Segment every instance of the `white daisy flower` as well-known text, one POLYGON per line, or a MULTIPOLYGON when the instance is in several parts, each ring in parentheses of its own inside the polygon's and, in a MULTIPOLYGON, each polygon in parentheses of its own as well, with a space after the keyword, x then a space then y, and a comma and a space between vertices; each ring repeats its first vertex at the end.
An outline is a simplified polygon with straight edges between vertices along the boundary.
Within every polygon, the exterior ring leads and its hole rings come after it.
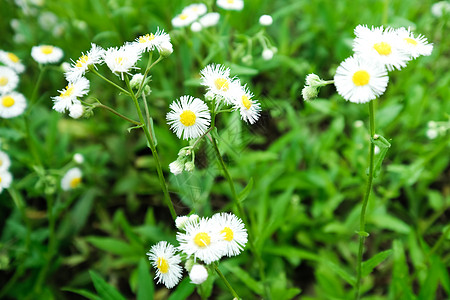
POLYGON ((11 174, 9 171, 5 170, 0 170, 0 193, 2 193, 3 189, 9 188, 11 184, 13 179, 11 174))
POLYGON ((191 31, 194 32, 200 32, 202 30, 202 26, 199 22, 195 21, 197 22, 193 22, 190 27, 191 31))
POLYGON ((173 18, 171 21, 173 27, 178 28, 185 27, 189 25, 197 19, 199 17, 195 14, 193 14, 181 13, 173 18))
POLYGON ((152 51, 156 48, 159 52, 161 49, 161 45, 168 42, 170 43, 170 35, 166 33, 158 28, 156 33, 155 34, 151 33, 149 34, 143 35, 137 38, 134 44, 141 52, 147 52, 152 51))
POLYGON ((248 236, 247 231, 244 224, 240 218, 231 213, 218 213, 211 218, 211 222, 221 238, 221 243, 224 250, 224 255, 231 256, 236 256, 242 252, 248 240, 248 236))
POLYGON ((259 19, 259 24, 263 26, 270 26, 273 22, 273 18, 269 15, 262 15, 259 19))
POLYGON ((217 6, 218 6, 226 10, 234 10, 239 11, 243 9, 244 5, 244 1, 242 0, 217 0, 217 6))
POLYGON ((198 264, 194 264, 189 274, 189 276, 191 280, 191 282, 198 285, 199 284, 201 284, 207 280, 208 276, 208 272, 205 266, 198 264))
POLYGON ((82 181, 82 172, 79 168, 75 167, 68 170, 61 180, 61 187, 64 191, 68 191, 76 188, 79 187, 82 181))
POLYGON ((371 61, 355 56, 357 57, 352 56, 343 61, 336 71, 334 78, 334 83, 339 94, 348 101, 356 103, 364 103, 374 99, 384 93, 386 89, 389 80, 386 69, 375 61, 371 61))
POLYGON ((249 90, 246 85, 235 90, 233 97, 234 99, 234 103, 233 110, 239 110, 241 117, 241 119, 248 123, 253 124, 259 119, 261 109, 259 104, 257 100, 253 100, 253 94, 249 90))
POLYGON ((177 175, 181 174, 184 168, 184 163, 178 160, 176 160, 169 164, 169 168, 171 173, 175 175, 177 175))
POLYGON ((48 45, 39 45, 41 46, 36 46, 32 47, 31 54, 32 58, 37 62, 40 64, 57 63, 61 60, 64 54, 63 53, 62 49, 59 48, 54 46, 48 45))
POLYGON ((11 162, 9 157, 5 152, 1 151, 0 151, 0 171, 8 170, 10 166, 11 162))
POLYGON ((443 16, 445 14, 450 14, 450 2, 448 1, 441 1, 434 3, 431 7, 431 11, 432 15, 439 18, 443 16))
POLYGON ((25 66, 21 63, 19 57, 18 57, 13 53, 0 50, 0 62, 11 68, 16 72, 20 74, 21 73, 25 70, 25 66))
POLYGON ((356 55, 362 56, 368 60, 374 60, 379 63, 384 64, 389 71, 396 69, 400 70, 401 68, 405 67, 410 58, 408 54, 404 49, 403 44, 399 39, 395 31, 390 28, 386 28, 384 31, 382 26, 380 27, 370 29, 366 26, 358 25, 355 30, 356 37, 353 42, 353 49, 356 55))
POLYGON ((183 230, 186 224, 186 222, 189 222, 189 217, 187 216, 178 216, 175 220, 175 224, 178 229, 183 230))
POLYGON ((182 14, 186 14, 190 15, 190 14, 198 16, 204 15, 207 11, 207 7, 205 4, 201 3, 197 3, 189 5, 182 10, 182 14))
POLYGON ((122 81, 124 73, 130 74, 129 72, 133 69, 139 69, 135 66, 141 55, 139 49, 132 44, 127 44, 119 48, 112 47, 106 50, 104 59, 106 64, 113 73, 118 76, 120 75, 122 81))
POLYGON ((410 28, 407 29, 403 27, 398 29, 397 30, 397 34, 399 38, 403 44, 404 51, 408 53, 414 59, 422 55, 427 56, 431 55, 433 48, 433 44, 429 44, 426 39, 423 35, 419 35, 415 37, 413 32, 410 31, 410 28))
POLYGON ((233 91, 240 86, 234 79, 230 78, 230 69, 223 66, 219 64, 210 64, 201 70, 201 84, 207 87, 207 91, 211 92, 220 98, 224 100, 226 104, 233 104, 233 91))
POLYGON ((12 69, 8 67, 0 66, 0 94, 6 93, 11 91, 15 89, 17 86, 19 82, 19 76, 12 69))
POLYGON ((180 97, 179 101, 174 101, 170 106, 171 111, 167 114, 166 118, 171 129, 176 134, 178 138, 189 139, 200 137, 207 129, 210 123, 210 119, 211 119, 208 107, 203 101, 197 98, 194 99, 192 96, 185 95, 185 96, 180 97))
POLYGON ((168 288, 172 288, 177 285, 180 280, 182 276, 182 269, 180 265, 181 260, 180 255, 176 254, 176 250, 174 246, 165 241, 162 241, 157 244, 151 247, 150 251, 147 254, 150 261, 153 266, 156 270, 156 275, 155 279, 158 279, 157 283, 161 282, 168 288))
POLYGON ((218 232, 214 231, 214 227, 210 220, 201 217, 198 222, 187 222, 185 228, 186 233, 177 232, 177 239, 180 244, 178 249, 186 254, 188 258, 194 255, 194 260, 201 259, 204 263, 209 264, 220 259, 223 255, 224 247, 220 244, 221 237, 218 232))
POLYGON ((104 63, 103 58, 105 53, 104 49, 98 46, 91 42, 91 48, 85 55, 83 52, 76 62, 73 62, 71 68, 64 74, 68 82, 73 82, 81 78, 88 70, 89 66, 104 63))
POLYGON ((219 21, 220 17, 220 14, 216 12, 212 12, 206 14, 199 19, 199 23, 201 24, 203 28, 211 27, 217 25, 219 21))
POLYGON ((69 82, 65 89, 59 90, 60 94, 59 96, 52 97, 53 103, 54 101, 53 109, 63 114, 66 110, 70 110, 73 105, 77 104, 81 104, 78 98, 86 95, 89 91, 90 83, 85 77, 81 77, 81 78, 74 82, 69 82))
POLYGON ((11 118, 16 117, 20 115, 25 111, 27 104, 25 97, 20 93, 14 92, 10 92, 0 96, 0 118, 11 118))

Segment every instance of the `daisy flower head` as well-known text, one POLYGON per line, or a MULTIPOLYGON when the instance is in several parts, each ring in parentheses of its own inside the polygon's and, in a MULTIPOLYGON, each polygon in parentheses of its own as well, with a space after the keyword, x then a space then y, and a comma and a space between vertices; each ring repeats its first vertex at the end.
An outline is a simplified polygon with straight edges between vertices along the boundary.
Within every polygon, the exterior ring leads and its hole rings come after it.
POLYGON ((176 248, 172 245, 166 241, 162 241, 157 244, 152 246, 150 250, 147 254, 148 258, 151 262, 152 266, 156 269, 156 274, 155 279, 158 279, 157 283, 162 283, 168 288, 172 288, 177 285, 180 280, 182 276, 182 269, 180 265, 181 260, 180 255, 176 254, 176 248))
POLYGON ((137 47, 132 44, 127 44, 119 48, 113 47, 106 50, 104 59, 106 64, 109 68, 115 75, 120 76, 123 81, 124 73, 128 74, 133 69, 139 69, 135 66, 140 57, 141 57, 141 53, 138 47, 137 47))
POLYGON ((3 189, 9 188, 11 184, 13 179, 11 174, 9 171, 5 170, 0 170, 0 193, 2 193, 3 189))
POLYGON ((261 109, 259 104, 257 100, 253 100, 253 93, 250 92, 246 85, 245 86, 241 86, 237 89, 234 90, 234 96, 233 94, 234 102, 233 110, 239 110, 241 117, 241 119, 248 123, 253 124, 259 119, 261 109))
POLYGON ((232 78, 230 78, 230 69, 223 66, 219 64, 210 64, 201 70, 201 84, 205 86, 208 92, 212 92, 214 95, 219 96, 220 99, 223 99, 226 104, 233 104, 233 90, 240 85, 232 78))
POLYGON ((365 103, 376 98, 385 92, 389 80, 386 68, 375 61, 371 61, 361 57, 356 56, 352 56, 343 61, 337 69, 334 78, 334 83, 338 92, 345 100, 356 103, 365 103))
POLYGON ((407 29, 403 27, 396 30, 399 39, 400 39, 403 44, 404 51, 408 53, 414 59, 422 55, 427 56, 431 55, 433 48, 433 44, 429 44, 427 40, 424 36, 419 34, 416 38, 413 32, 410 31, 410 28, 407 29))
POLYGON ((244 4, 243 0, 217 0, 217 6, 221 7, 222 9, 229 10, 234 10, 239 11, 243 9, 244 5, 244 4))
POLYGON ((201 100, 197 98, 192 98, 194 97, 186 95, 181 97, 178 101, 174 101, 170 106, 171 111, 166 116, 168 123, 178 138, 189 139, 200 137, 207 129, 210 123, 211 116, 207 105, 201 100))
POLYGON ((78 58, 76 62, 73 62, 71 68, 64 74, 68 82, 73 82, 81 78, 88 70, 89 66, 98 64, 102 64, 105 52, 105 50, 96 44, 92 43, 91 48, 86 54, 82 53, 82 55, 78 58))
POLYGON ((403 42, 399 40, 395 31, 390 28, 383 29, 383 26, 370 29, 367 26, 359 25, 355 28, 355 33, 356 37, 353 42, 353 49, 356 55, 362 56, 368 60, 374 60, 386 66, 389 72, 395 69, 399 70, 406 66, 407 61, 409 61, 410 57, 403 47, 403 42))
POLYGON ((273 18, 269 15, 262 15, 259 19, 259 24, 262 26, 270 26, 273 22, 273 18))
POLYGON ((162 30, 158 28, 155 34, 152 33, 140 36, 136 39, 134 44, 138 47, 139 51, 142 52, 147 52, 152 51, 156 48, 159 52, 161 49, 161 45, 168 42, 170 43, 170 35, 166 33, 162 30))
POLYGON ((218 213, 211 218, 211 222, 215 229, 214 229, 220 236, 220 242, 224 250, 224 255, 229 256, 236 256, 242 252, 248 240, 248 236, 247 231, 244 224, 240 218, 231 213, 218 213))
POLYGON ((198 264, 194 264, 190 272, 189 271, 189 276, 191 280, 191 282, 198 285, 198 284, 202 284, 203 282, 207 280, 208 276, 208 272, 204 265, 198 264))
POLYGON ((11 118, 16 117, 20 115, 25 111, 27 104, 25 97, 21 93, 15 92, 10 92, 4 94, 0 96, 0 118, 11 118))
POLYGON ((0 171, 4 171, 9 169, 11 162, 9 157, 5 152, 1 151, 0 152, 0 171))
POLYGON ((11 52, 8 52, 0 50, 0 62, 7 66, 11 68, 16 72, 20 74, 21 73, 25 70, 25 67, 21 62, 18 56, 11 52))
POLYGON ((216 12, 212 12, 206 14, 199 19, 199 23, 201 24, 203 28, 211 27, 217 25, 219 21, 220 17, 220 14, 216 12))
POLYGON ((196 222, 187 222, 185 226, 185 233, 177 232, 177 239, 180 244, 178 249, 186 254, 188 258, 194 255, 194 260, 199 259, 203 261, 204 263, 209 264, 220 259, 223 255, 224 247, 220 244, 221 237, 218 232, 213 230, 213 227, 210 219, 201 218, 196 222))
POLYGON ((6 93, 11 91, 15 89, 17 86, 19 82, 19 76, 12 69, 8 67, 0 66, 0 94, 6 93))
POLYGON ((205 4, 201 3, 196 3, 187 6, 182 10, 182 14, 190 14, 198 16, 196 17, 203 15, 207 12, 207 7, 205 4))
POLYGON ((76 104, 80 104, 79 97, 86 95, 89 91, 90 83, 85 77, 81 77, 81 78, 73 82, 69 82, 65 89, 57 91, 61 94, 58 96, 52 97, 53 103, 54 101, 53 109, 63 114, 66 110, 71 110, 72 106, 76 104))
POLYGON ((37 46, 33 46, 31 51, 31 55, 34 60, 40 64, 57 63, 61 60, 64 54, 63 53, 62 49, 59 48, 54 46, 48 45, 41 45, 37 46))
POLYGON ((193 22, 198 18, 198 15, 191 13, 182 13, 176 16, 171 20, 172 26, 176 28, 180 28, 185 27, 189 25, 193 22))
POLYGON ((61 187, 64 191, 68 191, 76 188, 80 186, 82 181, 82 172, 79 168, 75 167, 68 170, 62 178, 61 181, 61 187))

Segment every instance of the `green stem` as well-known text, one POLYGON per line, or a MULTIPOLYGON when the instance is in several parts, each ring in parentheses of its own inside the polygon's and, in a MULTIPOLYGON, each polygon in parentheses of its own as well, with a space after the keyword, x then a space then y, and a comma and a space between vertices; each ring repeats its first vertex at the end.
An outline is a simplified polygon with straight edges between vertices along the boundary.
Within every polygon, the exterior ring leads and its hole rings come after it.
POLYGON ((118 89, 123 93, 130 96, 130 92, 127 91, 115 83, 108 79, 102 75, 93 67, 92 67, 88 69, 99 77, 104 80, 118 89))
POLYGON ((40 71, 33 90, 30 100, 30 107, 35 104, 36 98, 42 82, 43 76, 45 72, 46 68, 46 66, 41 67, 40 65, 40 71))
POLYGON ((355 289, 355 299, 360 299, 360 289, 362 274, 362 261, 364 250, 364 243, 367 235, 365 232, 366 215, 366 211, 371 190, 372 186, 373 179, 374 159, 374 151, 375 145, 373 141, 375 133, 375 124, 374 105, 373 101, 369 101, 369 116, 370 122, 369 127, 370 135, 369 158, 369 172, 367 180, 366 188, 363 200, 360 217, 359 242, 359 248, 357 262, 357 279, 355 289))
POLYGON ((172 217, 175 220, 177 216, 170 197, 163 173, 161 163, 155 145, 148 127, 143 116, 139 103, 131 87, 128 76, 125 74, 125 81, 127 86, 129 90, 129 94, 133 100, 135 106, 138 113, 141 124, 148 142, 148 145, 156 162, 156 165, 158 176, 162 190, 163 190, 165 202, 169 209, 172 217))
POLYGON ((241 298, 239 296, 236 292, 219 269, 216 263, 213 263, 215 270, 219 276, 224 282, 227 287, 230 291, 234 298, 239 299, 241 298))
POLYGON ((98 107, 103 108, 107 110, 121 118, 133 124, 138 126, 142 124, 127 117, 121 114, 112 108, 103 104, 99 103, 96 103, 95 106, 98 107))

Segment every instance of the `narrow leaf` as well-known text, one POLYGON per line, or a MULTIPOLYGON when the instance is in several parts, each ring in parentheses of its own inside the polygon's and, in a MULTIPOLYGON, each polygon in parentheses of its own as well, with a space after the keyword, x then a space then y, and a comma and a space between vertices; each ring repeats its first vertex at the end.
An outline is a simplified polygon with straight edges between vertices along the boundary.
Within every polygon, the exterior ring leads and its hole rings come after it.
POLYGON ((387 250, 374 255, 373 257, 362 263, 362 276, 364 277, 370 274, 376 266, 377 266, 392 254, 392 250, 387 250))
POLYGON ((238 197, 238 201, 241 202, 242 202, 247 198, 253 187, 253 182, 254 184, 253 178, 250 178, 249 182, 248 183, 244 189, 239 193, 238 197))
POLYGON ((95 288, 97 292, 100 296, 102 300, 125 300, 125 299, 115 288, 110 285, 105 281, 97 274, 93 271, 89 271, 92 280, 94 284, 95 288))
POLYGON ((139 262, 138 269, 138 281, 137 300, 153 300, 154 296, 154 287, 153 280, 150 275, 148 265, 149 265, 147 261, 143 258, 141 258, 139 262))
POLYGON ((195 289, 195 285, 191 283, 190 284, 190 280, 187 276, 181 283, 180 282, 174 292, 172 293, 168 299, 169 300, 182 300, 186 299, 193 293, 195 289))

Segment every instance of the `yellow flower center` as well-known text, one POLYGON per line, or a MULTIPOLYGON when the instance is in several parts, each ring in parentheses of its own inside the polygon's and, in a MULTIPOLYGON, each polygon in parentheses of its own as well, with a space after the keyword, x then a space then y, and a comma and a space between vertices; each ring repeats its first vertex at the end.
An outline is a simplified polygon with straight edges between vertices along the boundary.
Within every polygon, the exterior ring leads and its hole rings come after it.
POLYGON ((368 72, 364 70, 359 70, 353 74, 352 80, 355 85, 358 86, 363 86, 368 84, 370 79, 370 76, 368 72))
POLYGON ((54 48, 53 46, 44 45, 46 46, 41 46, 41 52, 46 55, 48 55, 52 53, 54 48))
POLYGON ((180 121, 183 125, 188 127, 194 125, 196 120, 196 115, 190 110, 184 110, 180 115, 180 121))
POLYGON ((234 236, 234 234, 232 230, 228 227, 225 227, 220 233, 225 235, 224 240, 228 241, 232 241, 234 236))
POLYGON ((251 109, 249 108, 253 105, 252 104, 249 98, 245 95, 243 95, 242 98, 242 103, 246 109, 251 109))
POLYGON ((83 67, 83 65, 87 63, 89 57, 87 55, 83 55, 77 60, 76 65, 76 67, 80 67, 79 68, 83 67))
POLYGON ((227 79, 225 78, 218 78, 214 81, 215 87, 219 90, 221 90, 226 92, 229 88, 229 83, 227 79))
POLYGON ((158 257, 157 263, 157 267, 161 273, 167 273, 169 269, 169 265, 167 260, 166 259, 162 257, 158 257))
POLYGON ((153 33, 149 34, 147 34, 143 36, 140 36, 139 39, 139 43, 143 43, 151 41, 154 39, 155 39, 155 37, 153 33))
POLYGON ((234 3, 234 0, 227 0, 227 3, 232 4, 234 3))
POLYGON ((7 77, 3 76, 1 77, 0 78, 0 86, 5 86, 7 85, 9 81, 7 77))
POLYGON ((117 64, 122 65, 122 64, 124 60, 124 58, 122 57, 117 57, 115 60, 117 64))
POLYGON ((2 101, 2 105, 5 107, 10 107, 14 105, 15 104, 15 100, 10 96, 7 96, 3 97, 2 101))
POLYGON ((188 15, 186 14, 180 14, 179 17, 181 20, 186 20, 188 17, 188 15))
POLYGON ((2 180, 2 179, 0 176, 0 184, 2 180))
POLYGON ((391 47, 388 43, 384 42, 382 42, 374 44, 373 48, 381 55, 387 56, 387 55, 391 54, 391 47))
POLYGON ((11 53, 7 53, 8 58, 13 62, 15 63, 19 62, 19 59, 15 54, 11 53))
POLYGON ((209 234, 205 232, 201 232, 197 234, 196 235, 194 238, 194 243, 200 247, 205 247, 209 245, 211 240, 209 234))
POLYGON ((60 97, 70 97, 72 95, 74 88, 70 83, 69 86, 66 86, 65 91, 64 89, 62 93, 61 91, 60 97))
POLYGON ((418 44, 417 41, 411 38, 404 38, 405 41, 409 44, 416 46, 418 44))
POLYGON ((0 168, 3 164, 3 162, 0 158, 0 168))
POLYGON ((72 189, 77 188, 80 184, 82 180, 81 177, 77 177, 73 178, 70 182, 70 186, 72 189))

